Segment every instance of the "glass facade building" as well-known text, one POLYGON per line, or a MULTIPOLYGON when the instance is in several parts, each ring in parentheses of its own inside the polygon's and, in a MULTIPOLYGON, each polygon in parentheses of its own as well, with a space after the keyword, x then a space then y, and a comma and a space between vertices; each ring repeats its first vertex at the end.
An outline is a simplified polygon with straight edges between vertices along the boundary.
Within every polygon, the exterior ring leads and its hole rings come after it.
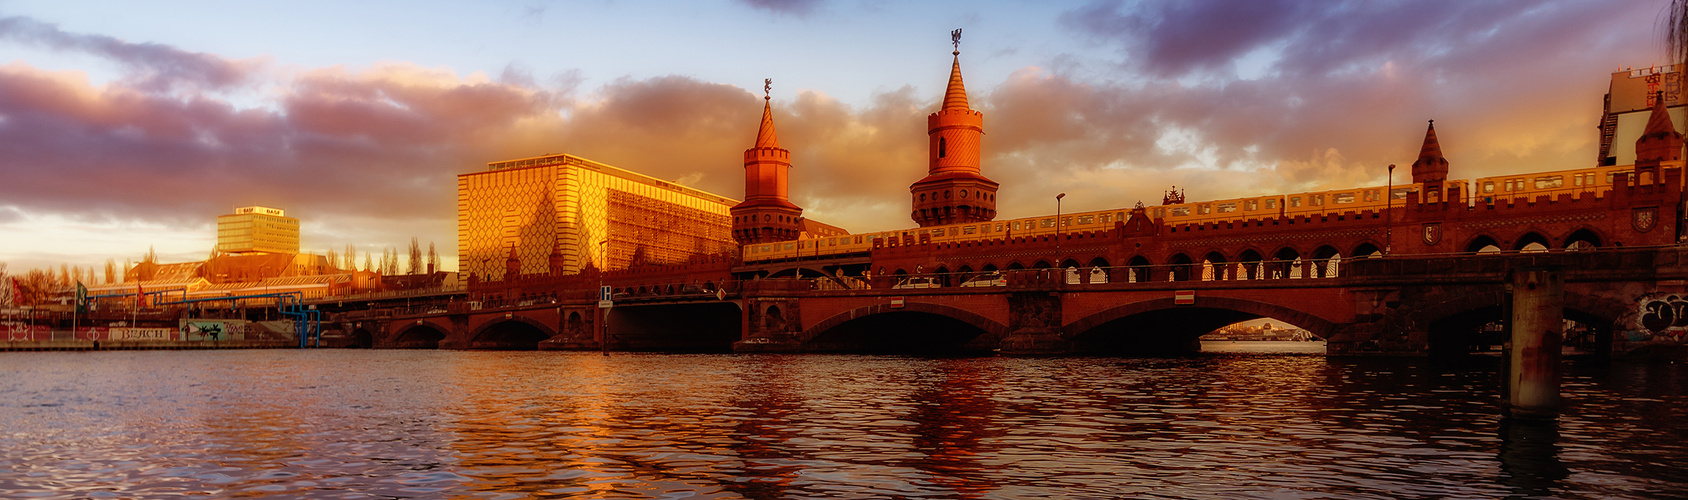
POLYGON ((489 163, 486 171, 458 175, 459 271, 484 281, 505 279, 508 258, 516 257, 520 274, 575 273, 589 266, 607 270, 622 269, 636 263, 663 264, 682 263, 697 255, 729 255, 736 251, 729 210, 738 201, 578 157, 562 154, 489 163))
POLYGON ((233 214, 222 215, 217 218, 217 251, 232 254, 255 252, 297 254, 300 249, 300 228, 298 219, 285 217, 284 210, 258 206, 236 208, 233 214))

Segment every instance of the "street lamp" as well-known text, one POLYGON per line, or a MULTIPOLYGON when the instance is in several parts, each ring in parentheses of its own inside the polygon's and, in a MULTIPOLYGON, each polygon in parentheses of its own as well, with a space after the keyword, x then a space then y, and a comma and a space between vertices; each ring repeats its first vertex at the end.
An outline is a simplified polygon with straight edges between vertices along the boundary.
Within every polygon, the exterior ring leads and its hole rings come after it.
POLYGON ((1055 198, 1057 202, 1057 216, 1055 221, 1056 227, 1056 249, 1060 249, 1061 237, 1061 228, 1062 224, 1061 213, 1061 201, 1064 197, 1066 193, 1062 192, 1062 193, 1057 194, 1055 198))
POLYGON ((1393 170, 1397 167, 1393 164, 1388 164, 1388 180, 1386 190, 1386 211, 1385 215, 1386 219, 1386 244, 1383 252, 1386 257, 1391 254, 1392 246, 1392 205, 1393 195, 1392 184, 1393 170))

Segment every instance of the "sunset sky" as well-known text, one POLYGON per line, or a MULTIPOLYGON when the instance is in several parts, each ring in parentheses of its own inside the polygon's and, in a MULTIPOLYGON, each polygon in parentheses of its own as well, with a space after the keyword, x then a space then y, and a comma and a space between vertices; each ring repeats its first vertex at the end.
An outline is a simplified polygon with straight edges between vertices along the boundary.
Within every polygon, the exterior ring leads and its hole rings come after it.
POLYGON ((404 249, 412 236, 434 244, 455 268, 455 175, 484 169, 486 162, 566 152, 734 198, 742 196, 742 151, 752 145, 762 109, 762 78, 772 78, 774 117, 781 144, 793 153, 791 192, 807 216, 858 232, 910 227, 908 185, 926 175, 925 117, 938 106, 951 64, 949 30, 963 28, 961 63, 972 106, 985 116, 984 173, 1000 183, 999 218, 1053 213, 1055 193, 1064 192, 1063 211, 1082 211, 1158 203, 1162 191, 1177 184, 1194 200, 1385 183, 1386 164, 1398 164, 1403 183, 1431 118, 1456 178, 1585 167, 1594 162, 1602 96, 1615 69, 1665 63, 1660 22, 1666 0, 1473 1, 1020 2, 744 1, 642 2, 100 2, 0 0, 0 258, 12 271, 138 258, 151 246, 168 262, 203 259, 214 245, 214 218, 240 205, 275 206, 302 220, 305 251, 404 249))

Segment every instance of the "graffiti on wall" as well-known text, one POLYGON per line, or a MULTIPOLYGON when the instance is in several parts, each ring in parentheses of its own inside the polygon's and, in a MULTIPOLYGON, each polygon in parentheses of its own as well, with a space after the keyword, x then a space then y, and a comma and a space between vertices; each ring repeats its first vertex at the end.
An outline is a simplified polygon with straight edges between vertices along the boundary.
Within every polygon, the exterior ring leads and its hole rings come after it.
POLYGON ((233 320, 182 320, 180 327, 180 338, 184 340, 196 341, 243 340, 246 326, 245 321, 233 320))
POLYGON ((1668 340, 1680 342, 1688 335, 1688 295, 1670 294, 1649 294, 1643 296, 1637 301, 1636 320, 1637 329, 1631 332, 1630 340, 1668 340))

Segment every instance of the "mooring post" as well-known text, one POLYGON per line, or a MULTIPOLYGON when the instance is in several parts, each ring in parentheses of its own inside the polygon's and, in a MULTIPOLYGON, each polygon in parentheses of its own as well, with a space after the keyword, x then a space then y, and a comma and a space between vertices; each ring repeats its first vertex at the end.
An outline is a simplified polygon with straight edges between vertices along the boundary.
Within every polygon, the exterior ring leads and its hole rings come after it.
POLYGON ((1503 387, 1503 414, 1510 418, 1533 419, 1552 419, 1557 417, 1560 407, 1561 357, 1564 293, 1563 274, 1557 269, 1527 268, 1514 271, 1509 282, 1512 288, 1509 345, 1505 383, 1503 387))

